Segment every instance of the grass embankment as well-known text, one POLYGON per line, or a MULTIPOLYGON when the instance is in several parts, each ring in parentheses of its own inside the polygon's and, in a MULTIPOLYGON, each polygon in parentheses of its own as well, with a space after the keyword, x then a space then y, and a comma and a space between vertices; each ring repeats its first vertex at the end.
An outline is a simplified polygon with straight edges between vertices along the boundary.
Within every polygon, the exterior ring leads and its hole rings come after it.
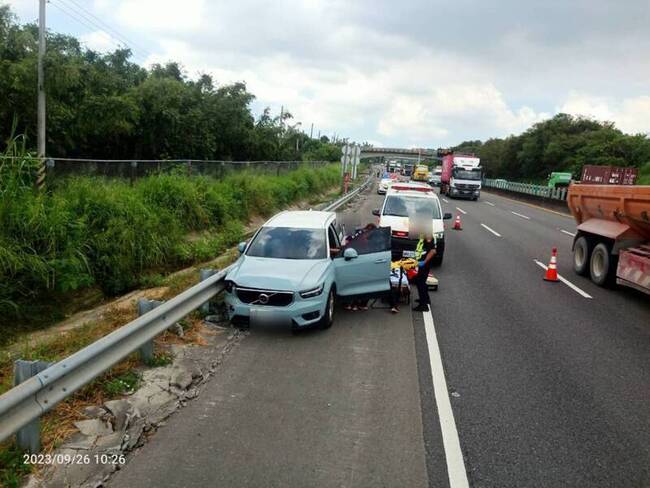
POLYGON ((108 296, 118 295, 135 288, 157 284, 166 271, 213 258, 240 239, 244 225, 255 215, 265 216, 298 200, 315 197, 332 188, 338 180, 339 172, 335 165, 320 169, 302 168, 282 176, 264 176, 247 173, 234 174, 221 179, 175 175, 152 176, 138 180, 132 185, 125 181, 90 178, 73 178, 60 183, 48 192, 40 193, 33 190, 33 160, 0 160, 0 346, 14 339, 22 332, 40 328, 62 318, 68 312, 71 299, 95 289, 108 296))
MULTIPOLYGON (((1 342, 6 343, 25 332, 52 323, 69 311, 72 297, 87 294, 93 289, 104 295, 116 295, 137 287, 162 286, 165 292, 156 298, 169 299, 196 282, 197 274, 194 270, 169 275, 165 273, 197 262, 208 262, 211 267, 222 267, 236 259, 236 252, 226 250, 240 239, 245 225, 254 216, 266 216, 299 200, 317 201, 339 181, 339 170, 334 166, 315 170, 306 168, 279 177, 238 174, 220 180, 176 175, 157 176, 141 179, 133 185, 120 181, 83 178, 69 180, 41 195, 33 190, 34 161, 29 159, 13 160, 11 166, 0 160, 0 323, 1 342)), ((74 430, 73 421, 83 417, 81 410, 86 405, 100 404, 138 386, 137 355, 135 353, 42 418, 42 435, 45 451, 53 450, 74 430)), ((135 308, 115 306, 103 318, 32 345, 17 343, 21 358, 57 361, 135 318, 135 308)), ((28 471, 13 441, 0 444, 0 486, 16 486, 28 471)), ((157 338, 155 366, 172 361, 162 346, 170 342, 202 342, 201 322, 196 314, 183 321, 185 336, 182 340, 168 332, 157 338)), ((0 394, 11 387, 13 355, 4 353, 0 358, 0 394)))

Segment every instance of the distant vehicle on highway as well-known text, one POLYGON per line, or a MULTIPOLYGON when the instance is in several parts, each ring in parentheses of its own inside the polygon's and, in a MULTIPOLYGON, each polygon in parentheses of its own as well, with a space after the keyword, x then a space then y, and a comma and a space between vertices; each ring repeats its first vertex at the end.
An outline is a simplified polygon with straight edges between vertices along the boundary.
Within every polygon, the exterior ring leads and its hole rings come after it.
POLYGON ((440 167, 436 167, 432 172, 430 176, 428 181, 431 186, 438 187, 441 185, 441 180, 442 168, 440 167))
POLYGON ((382 178, 379 183, 377 191, 378 194, 386 194, 387 190, 389 189, 391 184, 394 180, 392 178, 388 177, 389 178, 382 178))
POLYGON ((478 157, 456 154, 448 154, 443 157, 441 180, 441 194, 445 194, 450 197, 462 197, 477 200, 480 196, 482 174, 482 170, 480 166, 480 160, 478 157))
POLYGON ((429 177, 429 171, 428 166, 424 165, 417 165, 412 175, 411 179, 414 181, 420 181, 427 182, 429 177))
POLYGON ((605 180, 603 184, 573 184, 569 187, 567 199, 568 206, 578 225, 573 247, 574 257, 574 271, 581 275, 588 275, 595 284, 602 286, 614 283, 634 288, 650 295, 650 222, 647 215, 650 210, 650 186, 608 185, 605 180))
POLYGON ((337 227, 336 214, 332 212, 306 211, 286 211, 274 216, 261 227, 250 241, 239 243, 240 256, 226 277, 225 286, 225 300, 230 320, 236 325, 279 324, 298 329, 314 325, 329 329, 334 319, 335 303, 337 296, 374 295, 390 290, 390 235, 387 229, 376 228, 362 233, 342 247, 340 231, 337 227))
POLYGON ((572 178, 572 173, 568 172, 552 172, 549 176, 547 184, 547 188, 557 188, 568 187, 571 182, 572 178))
POLYGON ((452 218, 451 213, 442 214, 442 209, 438 197, 430 186, 422 183, 394 183, 388 191, 381 208, 373 210, 373 214, 379 217, 379 227, 391 227, 391 248, 393 260, 403 257, 415 257, 415 250, 420 237, 415 230, 414 219, 421 219, 430 221, 431 231, 436 241, 436 249, 437 253, 433 261, 433 266, 440 266, 443 260, 445 243, 444 238, 444 225, 443 220, 452 218))
POLYGON ((402 164, 394 160, 392 160, 388 162, 387 169, 389 173, 401 173, 402 171, 402 164))

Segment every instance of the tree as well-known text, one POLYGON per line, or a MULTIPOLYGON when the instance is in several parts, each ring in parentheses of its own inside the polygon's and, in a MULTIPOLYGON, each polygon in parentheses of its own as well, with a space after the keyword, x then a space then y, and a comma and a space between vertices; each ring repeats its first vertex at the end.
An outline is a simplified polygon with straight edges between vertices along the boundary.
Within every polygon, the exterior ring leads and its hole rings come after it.
MULTIPOLYGON (((250 110, 254 97, 243 82, 221 85, 209 75, 201 74, 197 80, 188 79, 181 65, 175 62, 156 64, 147 70, 130 61, 131 53, 129 49, 118 49, 105 55, 86 49, 74 37, 47 32, 46 70, 48 155, 54 157, 78 157, 116 159, 150 159, 299 160, 318 156, 335 161, 336 146, 320 148, 330 143, 326 137, 314 146, 293 121, 290 111, 274 117, 268 108, 256 121, 250 110)), ((7 6, 0 8, 0 101, 0 151, 6 145, 14 123, 17 134, 24 134, 28 149, 34 149, 36 141, 36 61, 38 30, 34 24, 19 25, 7 6)))

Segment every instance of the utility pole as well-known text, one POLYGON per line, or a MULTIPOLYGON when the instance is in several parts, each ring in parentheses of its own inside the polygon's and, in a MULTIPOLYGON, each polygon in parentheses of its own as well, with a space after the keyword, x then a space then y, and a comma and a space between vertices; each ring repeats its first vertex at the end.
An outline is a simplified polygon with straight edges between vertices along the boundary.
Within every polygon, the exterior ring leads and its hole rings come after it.
POLYGON ((37 120, 37 152, 40 159, 40 164, 37 177, 37 186, 40 190, 44 185, 45 175, 46 134, 46 106, 44 66, 46 27, 46 0, 39 0, 39 31, 37 81, 38 85, 37 89, 38 93, 37 120))
POLYGON ((45 158, 46 133, 45 120, 46 109, 45 90, 44 67, 45 46, 46 4, 46 0, 39 0, 39 33, 38 56, 38 103, 37 130, 38 134, 37 143, 38 157, 45 158))
POLYGON ((314 125, 315 124, 311 123, 310 135, 310 139, 314 138, 313 137, 313 131, 314 125))

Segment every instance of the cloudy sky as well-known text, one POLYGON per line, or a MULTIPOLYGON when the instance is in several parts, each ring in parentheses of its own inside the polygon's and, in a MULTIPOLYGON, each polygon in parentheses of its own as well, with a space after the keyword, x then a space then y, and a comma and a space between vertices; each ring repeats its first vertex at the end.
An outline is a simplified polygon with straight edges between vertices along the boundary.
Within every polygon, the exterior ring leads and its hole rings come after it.
MULTIPOLYGON (((137 61, 146 64, 176 60, 182 64, 190 77, 209 72, 220 83, 243 80, 257 97, 254 108, 257 113, 267 105, 278 112, 283 104, 308 131, 313 122, 316 131, 387 146, 432 147, 452 145, 464 140, 520 133, 533 123, 561 111, 614 121, 621 130, 650 133, 650 0, 444 0, 48 0, 48 24, 52 29, 78 36, 92 49, 108 50, 125 41, 132 47, 137 61)), ((23 22, 37 19, 37 0, 8 0, 23 22)))

